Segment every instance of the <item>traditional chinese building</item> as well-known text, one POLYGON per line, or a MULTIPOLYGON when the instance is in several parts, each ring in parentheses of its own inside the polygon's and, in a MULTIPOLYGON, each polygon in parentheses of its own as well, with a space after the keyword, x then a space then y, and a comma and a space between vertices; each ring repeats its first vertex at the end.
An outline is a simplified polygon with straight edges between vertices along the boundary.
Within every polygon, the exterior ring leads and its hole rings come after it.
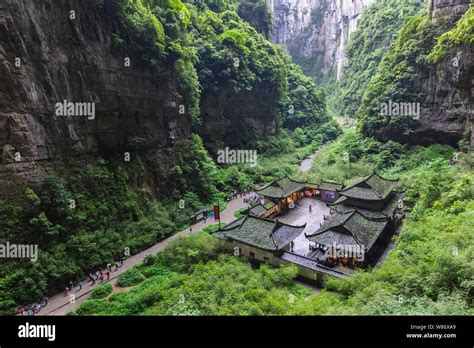
POLYGON ((384 219, 380 220, 367 218, 361 214, 357 210, 347 213, 334 215, 316 231, 305 237, 316 243, 316 248, 308 256, 329 265, 340 265, 353 268, 363 266, 370 264, 385 250, 385 246, 391 235, 387 233, 390 226, 389 219, 384 219))
POLYGON ((375 263, 385 249, 402 215, 400 211, 401 194, 394 190, 398 181, 384 178, 374 172, 370 175, 351 182, 340 191, 340 198, 331 206, 332 215, 319 229, 305 236, 316 244, 309 256, 329 265, 341 265, 350 267, 365 266, 375 263))
POLYGON ((301 234, 306 226, 293 226, 282 223, 277 220, 267 219, 250 214, 240 218, 220 229, 215 235, 224 240, 226 248, 231 251, 236 255, 248 257, 249 259, 262 262, 268 262, 274 265, 278 265, 281 263, 280 256, 286 251, 292 252, 292 241, 301 234))
POLYGON ((338 204, 342 204, 349 207, 356 207, 362 209, 366 209, 374 211, 378 211, 383 209, 395 199, 397 201, 397 195, 394 191, 394 189, 398 183, 398 180, 393 180, 384 178, 374 172, 374 173, 345 185, 340 194, 342 198, 335 203, 338 204))
POLYGON ((286 210, 293 205, 302 198, 304 194, 303 192, 306 186, 306 182, 301 182, 293 180, 287 176, 285 176, 258 190, 255 191, 262 196, 268 201, 274 202, 275 206, 273 209, 273 215, 279 214, 286 210))

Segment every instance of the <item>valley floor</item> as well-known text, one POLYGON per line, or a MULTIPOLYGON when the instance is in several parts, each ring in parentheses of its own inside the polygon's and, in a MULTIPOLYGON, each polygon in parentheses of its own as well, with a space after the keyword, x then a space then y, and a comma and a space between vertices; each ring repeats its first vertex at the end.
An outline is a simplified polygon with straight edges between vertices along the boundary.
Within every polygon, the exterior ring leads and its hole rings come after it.
MULTIPOLYGON (((212 220, 208 220, 207 224, 202 221, 192 226, 192 231, 188 228, 173 235, 163 240, 151 247, 143 251, 124 260, 123 266, 117 271, 111 272, 111 279, 107 281, 112 283, 115 287, 119 275, 130 269, 134 266, 142 263, 146 255, 154 255, 161 251, 172 242, 179 238, 202 231, 206 227, 212 225, 212 220)), ((106 283, 106 282, 100 283, 98 282, 92 286, 85 280, 83 290, 73 291, 70 294, 75 296, 74 304, 61 292, 50 298, 46 307, 36 315, 64 315, 78 308, 78 306, 89 298, 90 292, 99 286, 106 283)), ((240 197, 229 202, 227 207, 221 214, 221 222, 226 224, 235 220, 234 213, 239 210, 248 206, 240 197)))

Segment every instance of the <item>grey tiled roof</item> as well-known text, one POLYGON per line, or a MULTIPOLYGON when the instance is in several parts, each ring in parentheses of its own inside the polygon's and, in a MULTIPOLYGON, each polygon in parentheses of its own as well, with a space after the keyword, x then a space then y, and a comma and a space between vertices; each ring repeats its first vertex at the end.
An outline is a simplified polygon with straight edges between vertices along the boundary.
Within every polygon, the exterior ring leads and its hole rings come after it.
POLYGON ((260 216, 266 212, 268 210, 260 203, 258 203, 249 210, 249 213, 258 216, 260 216))
POLYGON ((288 176, 279 179, 275 181, 261 189, 255 191, 263 196, 273 198, 284 198, 289 196, 293 193, 302 190, 305 186, 307 182, 301 182, 290 179, 288 176))
POLYGON ((379 219, 383 219, 388 217, 397 209, 398 203, 401 198, 401 194, 397 193, 392 196, 392 197, 382 209, 378 210, 373 210, 356 207, 345 204, 343 199, 341 203, 337 204, 337 202, 331 206, 337 213, 342 214, 346 214, 352 212, 356 210, 367 218, 379 219))
POLYGON ((342 184, 330 181, 328 181, 322 180, 319 186, 320 191, 321 190, 332 191, 338 191, 342 190, 343 186, 342 184))
POLYGON ((293 226, 282 223, 277 220, 265 219, 252 215, 248 215, 222 228, 219 237, 235 240, 266 250, 279 250, 286 246, 302 233, 306 225, 300 226, 293 226))
POLYGON ((366 177, 356 180, 345 186, 345 188, 341 191, 341 195, 353 198, 367 200, 382 200, 386 198, 393 190, 397 184, 399 180, 394 180, 386 179, 380 176, 375 172, 370 175, 366 177))
POLYGON ((322 273, 341 278, 348 275, 342 272, 325 266, 320 264, 315 260, 304 256, 288 252, 284 252, 280 258, 285 261, 290 262, 295 264, 312 270, 317 272, 322 273))
POLYGON ((388 223, 388 219, 378 220, 368 218, 356 211, 345 214, 335 214, 321 226, 318 230, 313 233, 305 235, 309 240, 326 245, 330 245, 334 242, 338 244, 357 244, 363 246, 367 252, 371 249, 374 243, 377 239, 388 223))

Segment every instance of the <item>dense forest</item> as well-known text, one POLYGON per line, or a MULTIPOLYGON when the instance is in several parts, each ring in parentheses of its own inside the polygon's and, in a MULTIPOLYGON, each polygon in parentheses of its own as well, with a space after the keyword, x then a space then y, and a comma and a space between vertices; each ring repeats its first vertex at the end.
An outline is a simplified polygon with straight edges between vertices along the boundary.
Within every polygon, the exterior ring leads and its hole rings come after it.
POLYGON ((295 266, 275 268, 267 264, 256 268, 244 259, 225 253, 221 242, 212 236, 212 228, 175 241, 170 246, 120 275, 117 284, 123 291, 114 292, 110 283, 97 288, 71 315, 458 315, 473 314, 474 255, 474 158, 470 141, 472 136, 468 116, 458 116, 463 127, 461 139, 457 134, 438 142, 442 134, 417 133, 420 124, 408 117, 379 117, 380 105, 387 100, 406 100, 423 103, 429 97, 422 85, 456 51, 474 46, 474 10, 472 6, 456 21, 432 21, 425 0, 378 0, 365 11, 347 46, 347 64, 343 77, 325 90, 308 77, 283 48, 270 42, 273 25, 271 10, 264 0, 220 0, 204 1, 182 0, 87 0, 83 5, 106 27, 112 55, 128 57, 147 74, 176 89, 171 94, 183 111, 190 133, 164 149, 166 156, 151 158, 152 145, 145 135, 126 138, 133 160, 124 164, 122 148, 100 151, 92 158, 54 164, 13 198, 0 196, 0 242, 36 243, 41 251, 37 261, 0 259, 0 315, 14 315, 18 307, 60 292, 69 281, 76 281, 123 256, 125 248, 133 255, 190 226, 190 217, 196 210, 218 203, 225 209, 229 192, 246 190, 286 175, 315 182, 325 178, 340 182, 371 173, 374 169, 390 178, 399 178, 407 216, 399 236, 395 236, 395 248, 381 265, 369 271, 360 270, 347 279, 328 279, 317 294, 294 280, 297 274, 295 266), (259 163, 218 165, 214 153, 225 146, 257 149, 259 163), (299 163, 310 154, 316 154, 310 171, 299 173, 299 163), (167 176, 159 177, 161 162, 169 163, 167 176), (458 160, 454 166, 449 162, 455 156, 458 160))

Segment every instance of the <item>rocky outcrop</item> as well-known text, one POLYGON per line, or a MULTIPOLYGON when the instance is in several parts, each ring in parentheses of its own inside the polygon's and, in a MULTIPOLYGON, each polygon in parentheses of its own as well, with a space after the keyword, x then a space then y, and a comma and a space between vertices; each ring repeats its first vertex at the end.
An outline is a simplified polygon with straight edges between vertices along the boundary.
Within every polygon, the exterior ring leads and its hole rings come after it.
POLYGON ((273 10, 274 22, 273 41, 284 45, 297 62, 301 64, 306 72, 319 79, 329 76, 339 79, 342 75, 345 62, 345 48, 351 33, 355 31, 357 23, 365 9, 376 0, 353 0, 349 1, 333 0, 271 0, 270 5, 273 10))
POLYGON ((54 170, 60 166, 71 167, 94 161, 100 157, 122 157, 125 152, 137 152, 149 167, 143 187, 154 187, 157 195, 176 164, 176 149, 182 146, 193 131, 202 134, 207 148, 238 145, 276 132, 276 107, 279 96, 264 87, 254 89, 251 93, 237 94, 224 90, 202 98, 201 103, 203 124, 193 129, 189 118, 179 112, 183 99, 179 92, 179 77, 169 70, 160 73, 150 70, 127 55, 125 47, 120 53, 113 49, 114 22, 94 1, 66 0, 23 1, 2 0, 0 6, 0 199, 17 195, 28 185, 38 179, 45 171, 54 170), (80 113, 56 115, 56 103, 80 103, 79 106, 94 106, 94 117, 80 113))
POLYGON ((201 113, 202 123, 195 129, 201 136, 212 156, 218 150, 228 146, 232 148, 244 148, 253 144, 257 137, 275 135, 277 132, 277 124, 275 116, 278 112, 279 92, 274 88, 262 85, 258 85, 250 91, 243 90, 237 93, 231 88, 224 88, 217 93, 204 94, 201 103, 201 113), (255 117, 255 115, 261 115, 261 117, 255 117))
POLYGON ((16 194, 45 171, 75 161, 91 161, 104 154, 120 151, 132 151, 131 144, 141 144, 133 150, 146 151, 150 157, 161 159, 161 168, 156 168, 157 174, 166 174, 166 160, 173 157, 166 153, 173 147, 182 143, 190 135, 190 126, 187 118, 179 113, 176 107, 180 102, 180 96, 177 92, 176 78, 165 75, 159 76, 143 68, 124 64, 124 57, 112 54, 110 25, 85 1, 62 0, 28 1, 5 0, 0 3, 0 138, 0 198, 12 196, 16 194), (57 115, 55 104, 66 101, 74 103, 95 103, 95 117, 85 116, 57 115))
MULTIPOLYGON (((418 126, 413 137, 413 142, 422 144, 435 142, 455 145, 463 138, 472 145, 474 141, 474 50, 473 45, 464 45, 457 47, 439 62, 431 68, 427 78, 420 82, 420 91, 426 96, 424 101, 421 105, 421 115, 418 126)), ((454 24, 468 9, 470 0, 433 0, 430 5, 430 13, 433 23, 444 21, 454 24)))
POLYGON ((455 21, 458 19, 466 12, 469 5, 472 1, 470 0, 430 0, 429 5, 429 10, 431 18, 434 22, 438 22, 442 20, 455 21))
POLYGON ((421 106, 421 115, 418 125, 412 138, 413 142, 419 144, 444 143, 456 146, 459 140, 467 135, 470 139, 470 143, 474 145, 474 90, 473 86, 474 66, 474 59, 472 48, 460 47, 454 53, 447 56, 431 70, 428 79, 421 81, 420 89, 426 97, 421 106))

